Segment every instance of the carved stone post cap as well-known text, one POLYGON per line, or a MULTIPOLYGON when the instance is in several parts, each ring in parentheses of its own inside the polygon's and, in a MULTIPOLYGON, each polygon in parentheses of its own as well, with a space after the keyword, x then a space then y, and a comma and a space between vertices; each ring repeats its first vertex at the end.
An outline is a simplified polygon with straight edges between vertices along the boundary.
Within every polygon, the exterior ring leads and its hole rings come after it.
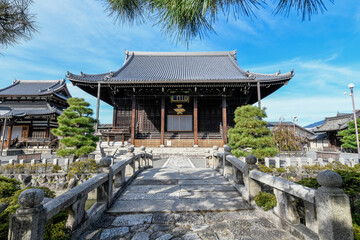
POLYGON ((127 148, 128 153, 133 153, 134 151, 134 146, 132 145, 127 148))
POLYGON ((44 192, 40 189, 27 189, 21 193, 18 199, 18 202, 21 208, 34 208, 40 205, 44 198, 44 192))
POLYGON ((232 152, 231 151, 231 147, 227 145, 224 145, 224 151, 228 153, 232 152))
POLYGON ((102 167, 110 167, 112 160, 113 159, 109 156, 105 156, 107 157, 103 157, 102 160, 101 158, 98 164, 102 167))
POLYGON ((219 147, 215 145, 215 147, 214 145, 212 149, 214 150, 218 150, 219 148, 219 147))
POLYGON ((257 160, 256 156, 250 154, 249 156, 248 154, 245 158, 246 163, 253 165, 256 164, 257 160))
POLYGON ((146 147, 145 146, 141 146, 140 149, 141 151, 145 151, 146 147))
POLYGON ((318 174, 317 179, 318 183, 323 187, 336 188, 341 188, 343 182, 341 176, 338 174, 329 170, 325 170, 327 171, 323 171, 318 174))

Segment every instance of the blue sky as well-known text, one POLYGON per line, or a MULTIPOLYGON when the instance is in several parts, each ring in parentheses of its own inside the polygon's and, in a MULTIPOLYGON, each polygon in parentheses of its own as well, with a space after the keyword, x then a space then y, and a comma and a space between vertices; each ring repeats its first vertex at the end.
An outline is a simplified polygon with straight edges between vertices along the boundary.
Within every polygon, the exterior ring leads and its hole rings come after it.
MULTIPOLYGON (((279 71, 286 72, 294 69, 296 74, 289 84, 263 100, 262 105, 267 107, 268 121, 278 121, 281 116, 287 121, 291 121, 292 116, 298 116, 300 126, 321 120, 325 117, 334 115, 338 112, 352 112, 351 98, 343 93, 348 90, 347 85, 351 82, 355 84, 354 94, 357 108, 360 108, 360 1, 336 0, 334 6, 325 0, 329 10, 324 14, 314 15, 311 21, 302 22, 300 17, 293 12, 289 17, 272 15, 272 5, 255 12, 257 18, 242 17, 236 21, 231 17, 219 16, 219 20, 215 25, 216 34, 211 34, 203 40, 196 39, 190 43, 188 48, 184 45, 176 44, 170 39, 163 35, 158 27, 149 22, 142 25, 122 25, 115 23, 113 18, 108 16, 102 1, 96 0, 66 0, 56 1, 36 0, 31 11, 37 15, 38 32, 32 40, 0 50, 0 82, 2 87, 10 85, 14 79, 63 79, 67 71, 74 73, 101 73, 119 69, 124 61, 124 50, 139 51, 223 51, 237 49, 237 59, 241 68, 255 72, 272 73, 279 71)), ((112 107, 101 102, 100 122, 105 123, 112 123, 112 107)), ((95 107, 96 99, 68 83, 72 96, 83 97, 95 107)))

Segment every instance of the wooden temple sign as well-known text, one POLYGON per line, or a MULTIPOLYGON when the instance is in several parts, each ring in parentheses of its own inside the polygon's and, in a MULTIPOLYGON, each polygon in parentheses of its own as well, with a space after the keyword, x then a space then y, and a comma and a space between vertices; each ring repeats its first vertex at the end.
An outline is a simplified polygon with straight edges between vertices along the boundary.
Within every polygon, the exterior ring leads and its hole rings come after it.
POLYGON ((171 98, 170 99, 171 103, 189 103, 190 100, 190 96, 186 95, 173 95, 169 97, 171 98))

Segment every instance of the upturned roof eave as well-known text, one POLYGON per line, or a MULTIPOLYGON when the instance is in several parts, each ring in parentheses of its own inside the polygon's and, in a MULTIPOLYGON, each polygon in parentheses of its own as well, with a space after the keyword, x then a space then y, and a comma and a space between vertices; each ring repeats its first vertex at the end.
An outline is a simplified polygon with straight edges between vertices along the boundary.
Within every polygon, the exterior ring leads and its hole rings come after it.
POLYGON ((130 84, 168 84, 170 83, 179 84, 183 83, 186 84, 190 83, 195 84, 200 84, 207 83, 211 84, 218 83, 255 83, 259 82, 264 85, 279 82, 290 81, 292 77, 287 75, 286 77, 274 79, 259 80, 246 78, 232 79, 192 79, 170 80, 130 80, 126 79, 122 80, 114 79, 112 80, 110 79, 106 81, 104 80, 89 80, 79 79, 71 77, 67 78, 74 84, 78 83, 82 83, 94 85, 101 84, 123 85, 130 84))

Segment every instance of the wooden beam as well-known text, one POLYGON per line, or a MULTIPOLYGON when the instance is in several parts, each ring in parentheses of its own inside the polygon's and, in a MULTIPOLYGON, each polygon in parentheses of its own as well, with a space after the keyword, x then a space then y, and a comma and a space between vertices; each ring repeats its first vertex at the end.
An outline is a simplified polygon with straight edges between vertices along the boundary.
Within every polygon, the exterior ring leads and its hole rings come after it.
POLYGON ((193 113, 194 117, 194 145, 198 145, 198 101, 197 97, 194 97, 194 109, 193 113))
POLYGON ((260 81, 257 81, 257 92, 258 102, 258 106, 261 110, 261 94, 260 81))
POLYGON ((163 95, 161 98, 161 145, 164 145, 164 140, 165 124, 165 98, 163 95))
POLYGON ((223 138, 224 144, 227 144, 227 109, 226 96, 223 96, 222 99, 222 112, 223 128, 223 138))
POLYGON ((135 132, 136 122, 135 124, 136 118, 136 100, 135 96, 132 96, 132 114, 131 131, 131 142, 134 146, 135 142, 135 132))

